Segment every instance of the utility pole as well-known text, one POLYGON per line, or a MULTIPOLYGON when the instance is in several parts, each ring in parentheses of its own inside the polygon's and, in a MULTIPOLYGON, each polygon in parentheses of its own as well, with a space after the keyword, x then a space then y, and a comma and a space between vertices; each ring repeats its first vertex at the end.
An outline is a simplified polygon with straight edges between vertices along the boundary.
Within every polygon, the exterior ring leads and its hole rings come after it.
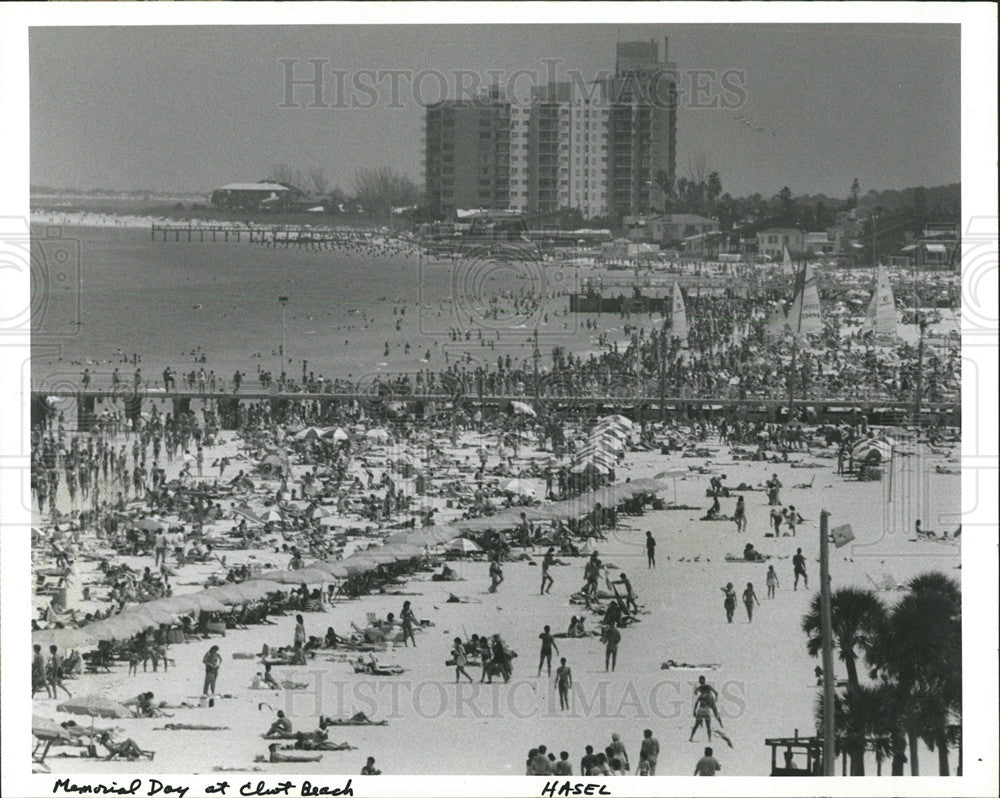
POLYGON ((665 399, 666 389, 666 368, 667 346, 667 322, 665 318, 661 330, 659 350, 659 394, 660 416, 661 422, 665 421, 666 417, 665 399))
POLYGON ((834 690, 836 682, 834 671, 829 563, 829 536, 828 531, 829 513, 821 509, 820 518, 820 558, 822 655, 823 667, 823 776, 835 776, 835 735, 834 712, 835 703, 834 690))
POLYGON ((281 359, 279 374, 276 376, 280 379, 285 372, 286 330, 286 306, 289 300, 288 296, 279 296, 278 300, 281 305, 282 311, 282 338, 280 351, 281 359))
POLYGON ((914 420, 919 424, 919 417, 921 409, 923 385, 923 367, 924 345, 924 335, 926 327, 926 322, 922 314, 918 311, 917 321, 919 329, 918 358, 914 402, 914 420))

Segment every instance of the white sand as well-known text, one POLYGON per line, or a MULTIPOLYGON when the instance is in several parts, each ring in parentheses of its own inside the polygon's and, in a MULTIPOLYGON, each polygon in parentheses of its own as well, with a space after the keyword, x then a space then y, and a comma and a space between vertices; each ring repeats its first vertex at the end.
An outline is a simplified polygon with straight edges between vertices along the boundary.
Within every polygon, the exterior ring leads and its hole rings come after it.
MULTIPOLYGON (((954 529, 959 511, 959 478, 932 473, 942 457, 907 457, 895 464, 892 501, 888 502, 888 482, 848 483, 834 475, 835 459, 814 470, 750 463, 721 465, 729 485, 761 482, 775 470, 785 486, 780 497, 807 518, 797 538, 765 539, 769 510, 764 492, 746 493, 750 532, 738 537, 732 523, 695 521, 704 511, 654 511, 641 518, 623 518, 622 528, 599 546, 603 560, 627 572, 646 611, 641 623, 623 631, 617 673, 604 674, 603 648, 596 638, 556 641, 572 667, 576 686, 573 711, 559 714, 550 679, 536 678, 538 635, 545 623, 560 633, 580 608, 567 599, 582 583, 583 559, 555 568, 552 594, 539 598, 540 568, 519 562, 505 565, 506 580, 496 595, 488 595, 485 563, 457 564, 462 581, 448 584, 411 580, 404 590, 422 595, 374 597, 340 603, 325 613, 304 615, 309 634, 322 634, 328 625, 345 634, 351 621, 364 625, 365 613, 399 613, 404 597, 412 600, 417 616, 435 624, 417 637, 419 647, 385 653, 378 657, 408 670, 400 677, 360 677, 346 663, 327 661, 325 652, 304 668, 279 668, 278 677, 310 682, 309 691, 277 693, 248 690, 258 662, 232 659, 233 652, 259 652, 262 643, 289 644, 295 617, 278 618, 278 625, 229 632, 224 638, 170 647, 177 665, 166 674, 141 673, 129 678, 123 665, 109 675, 86 675, 67 683, 76 696, 97 692, 121 700, 151 689, 160 701, 196 700, 204 674, 200 660, 210 644, 219 643, 224 660, 217 690, 236 696, 218 701, 214 709, 178 709, 173 719, 107 721, 155 752, 158 772, 206 773, 216 766, 249 768, 267 746, 260 736, 275 717, 270 708, 288 710, 297 731, 316 729, 316 715, 348 716, 361 709, 374 719, 389 718, 389 727, 330 729, 330 740, 350 742, 358 751, 327 752, 318 764, 258 765, 268 772, 357 774, 369 754, 385 773, 521 774, 528 749, 544 742, 553 751, 568 750, 576 772, 586 743, 602 749, 618 731, 635 766, 643 728, 651 727, 662 745, 657 775, 689 775, 705 744, 704 729, 690 742, 692 684, 702 672, 720 691, 720 708, 734 749, 717 739, 713 744, 726 775, 767 775, 770 762, 764 737, 813 733, 816 660, 809 658, 800 625, 813 593, 792 590, 791 554, 801 545, 809 560, 810 586, 818 584, 818 520, 821 507, 832 512, 831 526, 851 522, 857 540, 831 556, 833 586, 870 586, 865 574, 892 573, 899 582, 932 568, 960 578, 958 546, 906 541, 916 517, 933 529, 954 529), (453 669, 444 666, 453 636, 500 633, 518 653, 511 684, 478 685, 479 671, 470 667, 477 684, 455 686, 453 669), (734 624, 725 623, 720 587, 731 580, 739 591, 751 580, 761 600, 750 625, 740 604, 734 624), (775 601, 766 599, 765 565, 724 562, 725 553, 740 553, 746 541, 774 557, 781 584, 775 601), (153 731, 167 722, 230 726, 222 732, 153 731), (664 660, 721 664, 719 671, 660 670, 664 660), (646 528, 656 536, 658 569, 647 571, 643 541, 646 528), (472 598, 474 604, 446 604, 447 591, 472 598), (807 491, 790 488, 815 476, 815 486, 807 491)), ((650 476, 671 465, 698 465, 704 461, 636 452, 617 478, 650 476)), ((150 764, 49 758, 53 772, 147 772, 150 764)), ((678 502, 706 508, 707 475, 677 480, 678 502)), ((34 712, 62 721, 69 716, 55 712, 56 699, 37 699, 34 712)), ((174 582, 204 578, 205 566, 190 566, 174 582)), ((922 772, 936 773, 936 755, 921 751, 922 772)), ((735 500, 722 500, 723 513, 731 513, 735 500)), ((260 559, 279 562, 280 555, 259 554, 260 559)), ((249 554, 236 552, 230 559, 238 563, 249 554)), ((207 463, 224 450, 211 450, 207 463)), ((901 594, 882 593, 887 602, 901 594)))

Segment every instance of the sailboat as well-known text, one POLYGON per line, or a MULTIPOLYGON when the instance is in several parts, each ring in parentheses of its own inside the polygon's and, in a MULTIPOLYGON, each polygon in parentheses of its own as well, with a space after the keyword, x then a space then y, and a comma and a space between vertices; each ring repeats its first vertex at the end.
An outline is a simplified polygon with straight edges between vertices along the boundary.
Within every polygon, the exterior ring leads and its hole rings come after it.
POLYGON ((686 346, 688 341, 688 326, 686 316, 686 310, 683 296, 678 282, 675 280, 673 286, 673 294, 671 310, 671 336, 681 340, 682 344, 686 346))
POLYGON ((790 254, 787 247, 783 247, 782 273, 785 275, 791 276, 796 273, 790 254))
POLYGON ((781 303, 775 302, 768 317, 765 329, 765 338, 772 341, 776 341, 782 339, 788 331, 788 321, 786 313, 781 303))
POLYGON ((868 306, 866 318, 863 324, 863 331, 879 338, 891 338, 896 336, 896 311, 894 298, 886 267, 880 264, 877 273, 875 288, 868 306))
POLYGON ((793 334, 800 335, 820 334, 823 330, 821 308, 815 274, 811 265, 806 264, 796 277, 796 283, 793 303, 788 315, 788 323, 793 334))

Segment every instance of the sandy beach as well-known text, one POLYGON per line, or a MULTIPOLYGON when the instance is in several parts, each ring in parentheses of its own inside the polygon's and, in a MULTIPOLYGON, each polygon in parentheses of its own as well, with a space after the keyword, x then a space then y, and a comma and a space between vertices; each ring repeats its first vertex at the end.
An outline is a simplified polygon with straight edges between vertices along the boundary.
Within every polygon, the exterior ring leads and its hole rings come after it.
MULTIPOLYGON (((933 472, 944 460, 915 444, 912 456, 895 458, 892 499, 887 496, 887 482, 851 483, 835 475, 835 460, 804 454, 792 457, 817 469, 733 461, 725 448, 708 441, 715 455, 697 459, 646 452, 629 453, 617 479, 647 477, 671 467, 703 466, 727 476, 727 484, 758 484, 775 472, 784 485, 781 501, 794 504, 805 520, 795 537, 767 538, 769 508, 764 492, 747 492, 748 531, 738 536, 731 521, 698 521, 704 510, 664 510, 628 517, 598 545, 613 578, 626 571, 642 606, 639 622, 624 630, 616 672, 604 673, 603 647, 596 638, 556 640, 574 672, 572 710, 560 713, 551 678, 536 677, 539 632, 545 623, 560 632, 581 608, 568 602, 583 582, 583 557, 554 568, 552 594, 538 596, 541 550, 531 560, 506 564, 504 585, 490 595, 486 562, 449 562, 463 581, 440 584, 419 573, 401 588, 420 619, 432 622, 416 635, 417 646, 378 653, 378 660, 406 668, 402 676, 359 676, 336 652, 322 652, 305 667, 276 668, 278 677, 308 684, 305 690, 276 692, 248 689, 260 662, 233 656, 258 653, 263 643, 289 645, 293 635, 294 615, 277 618, 277 625, 227 631, 225 637, 170 647, 171 670, 127 676, 122 664, 109 675, 84 675, 66 682, 76 697, 94 693, 123 700, 149 689, 169 704, 198 703, 202 673, 201 659, 210 644, 218 644, 223 658, 215 708, 172 709, 172 719, 104 720, 155 753, 160 772, 207 772, 216 767, 304 773, 357 773, 368 755, 390 773, 521 774, 528 749, 544 742, 552 751, 568 750, 576 768, 585 744, 606 745, 617 731, 635 762, 643 728, 653 728, 663 746, 657 774, 687 775, 702 750, 704 730, 689 744, 693 683, 703 674, 720 692, 719 708, 733 747, 716 740, 716 752, 729 774, 766 775, 770 765, 763 737, 813 733, 817 686, 800 625, 814 591, 792 588, 791 554, 802 547, 813 590, 818 579, 818 519, 821 508, 832 512, 832 525, 851 524, 857 540, 833 553, 832 586, 868 587, 888 572, 900 583, 931 569, 960 578, 958 543, 910 542, 916 514, 942 529, 958 523, 958 478, 933 472), (315 730, 319 714, 345 718, 360 710, 389 727, 332 728, 329 739, 349 742, 356 750, 326 753, 317 764, 254 764, 254 757, 267 751, 261 738, 279 708, 286 710, 296 730, 315 730), (445 666, 453 636, 499 633, 518 654, 511 683, 477 684, 454 684, 453 669, 445 666), (739 586, 752 581, 762 599, 751 624, 740 606, 733 624, 726 624, 720 588, 729 581, 739 586), (772 558, 781 582, 775 599, 765 599, 764 564, 726 562, 748 541, 772 558), (643 541, 647 529, 657 538, 657 568, 648 570, 643 541), (167 722, 228 727, 217 731, 160 731, 167 722), (660 669, 667 660, 707 667, 660 669), (470 603, 446 603, 450 592, 470 603), (809 489, 792 487, 815 479, 809 489)), ((364 626, 366 614, 399 613, 404 597, 382 595, 337 602, 321 613, 305 613, 307 633, 348 632, 351 621, 364 626)), ((54 772, 143 772, 149 765, 58 756, 47 759, 54 772)), ((709 475, 695 474, 675 480, 678 503, 705 508, 709 475)), ((283 568, 289 556, 262 549, 228 552, 227 565, 256 561, 283 568)), ((219 566, 189 565, 176 571, 176 593, 192 591, 219 566)), ((93 574, 93 561, 75 565, 70 599, 93 574)), ((35 713, 63 720, 53 709, 63 700, 35 698, 35 713)), ((466 432, 452 456, 470 455, 481 441, 466 432)), ((211 458, 237 452, 231 439, 208 451, 211 458)), ((151 558, 121 558, 135 568, 151 564, 151 558)), ((888 604, 900 595, 889 591, 878 594, 888 604)), ((723 500, 723 512, 731 513, 733 500, 723 500)))

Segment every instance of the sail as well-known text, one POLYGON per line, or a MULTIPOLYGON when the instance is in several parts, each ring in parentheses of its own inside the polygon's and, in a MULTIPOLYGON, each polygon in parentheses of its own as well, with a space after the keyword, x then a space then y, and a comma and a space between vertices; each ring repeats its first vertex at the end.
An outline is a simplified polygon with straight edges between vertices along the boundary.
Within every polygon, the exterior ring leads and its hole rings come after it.
POLYGON ((688 336, 688 326, 686 316, 686 308, 681 290, 677 281, 674 280, 672 305, 671 310, 671 336, 679 339, 686 345, 688 336))
POLYGON ((823 328, 820 303, 817 283, 814 271, 807 263, 803 270, 797 275, 794 299, 788 318, 788 323, 793 333, 804 335, 821 333, 823 328))
POLYGON ((782 273, 786 275, 790 276, 795 274, 795 269, 789 252, 786 246, 783 250, 782 273))
POLYGON ((772 310, 768 318, 765 330, 765 337, 772 341, 780 339, 786 334, 787 330, 788 321, 784 310, 780 303, 774 303, 772 310))
POLYGON ((865 332, 870 332, 877 336, 896 336, 896 311, 893 293, 886 268, 880 265, 878 269, 875 288, 868 306, 866 319, 863 328, 865 332))

